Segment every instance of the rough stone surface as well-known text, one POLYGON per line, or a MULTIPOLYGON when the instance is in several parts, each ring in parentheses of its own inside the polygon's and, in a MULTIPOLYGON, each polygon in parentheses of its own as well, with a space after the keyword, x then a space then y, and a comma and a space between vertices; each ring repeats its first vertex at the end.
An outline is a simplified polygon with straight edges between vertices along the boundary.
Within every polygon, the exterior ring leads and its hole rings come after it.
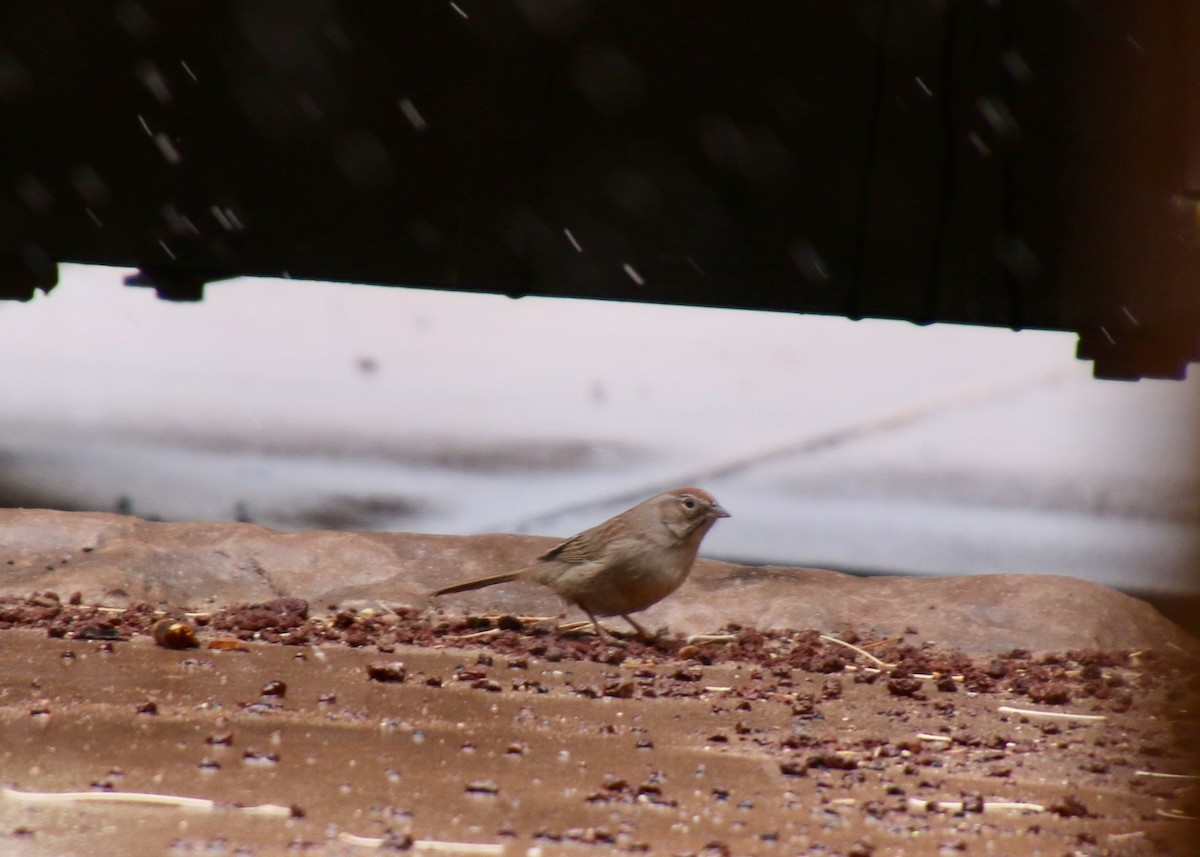
MULTIPOLYGON (((79 592, 86 602, 119 604, 135 601, 202 607, 296 596, 320 608, 336 604, 368 603, 555 616, 564 607, 553 594, 532 584, 512 584, 430 602, 425 593, 449 582, 521 565, 555 543, 556 539, 518 535, 444 536, 423 534, 330 532, 281 533, 248 523, 155 523, 121 515, 30 510, 0 510, 0 594, 25 594, 36 591, 79 592)), ((1044 651, 1181 647, 1195 652, 1197 642, 1144 602, 1099 585, 1061 576, 999 575, 949 578, 859 577, 816 569, 741 566, 704 559, 684 588, 643 615, 645 625, 686 633, 717 631, 729 623, 765 629, 853 630, 885 637, 910 633, 969 652, 1000 651, 1016 648, 1044 651)))

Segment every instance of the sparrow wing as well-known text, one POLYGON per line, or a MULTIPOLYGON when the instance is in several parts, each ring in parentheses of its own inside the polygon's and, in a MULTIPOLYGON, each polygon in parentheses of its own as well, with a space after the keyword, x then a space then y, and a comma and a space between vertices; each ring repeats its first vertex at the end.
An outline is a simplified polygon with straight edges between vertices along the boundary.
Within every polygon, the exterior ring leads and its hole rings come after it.
POLYGON ((588 533, 584 532, 572 537, 560 543, 537 558, 539 562, 554 560, 560 560, 565 563, 574 564, 581 563, 588 560, 587 549, 587 544, 584 538, 588 533))
POLYGON ((538 558, 539 563, 553 560, 570 565, 582 564, 596 561, 598 555, 606 542, 606 528, 609 521, 584 531, 560 543, 538 558))

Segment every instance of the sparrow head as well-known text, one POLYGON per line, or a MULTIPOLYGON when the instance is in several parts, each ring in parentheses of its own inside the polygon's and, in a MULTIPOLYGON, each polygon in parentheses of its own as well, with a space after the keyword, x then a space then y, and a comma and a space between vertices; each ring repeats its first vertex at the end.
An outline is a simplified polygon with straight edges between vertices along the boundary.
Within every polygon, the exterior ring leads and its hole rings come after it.
POLYGON ((657 498, 664 524, 681 539, 697 532, 701 538, 717 519, 731 516, 706 490, 693 487, 683 487, 664 493, 657 498))

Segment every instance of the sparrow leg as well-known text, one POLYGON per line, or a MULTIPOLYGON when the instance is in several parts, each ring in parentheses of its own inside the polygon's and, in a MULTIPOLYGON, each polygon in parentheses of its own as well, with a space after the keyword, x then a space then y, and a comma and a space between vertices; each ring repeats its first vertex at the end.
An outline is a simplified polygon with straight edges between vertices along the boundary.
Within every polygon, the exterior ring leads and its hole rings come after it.
POLYGON ((648 642, 656 638, 648 632, 630 616, 626 614, 621 614, 622 616, 635 630, 640 640, 648 642))
POLYGON ((612 635, 601 625, 596 617, 591 611, 586 608, 582 608, 593 624, 597 635, 601 639, 611 639, 612 635))

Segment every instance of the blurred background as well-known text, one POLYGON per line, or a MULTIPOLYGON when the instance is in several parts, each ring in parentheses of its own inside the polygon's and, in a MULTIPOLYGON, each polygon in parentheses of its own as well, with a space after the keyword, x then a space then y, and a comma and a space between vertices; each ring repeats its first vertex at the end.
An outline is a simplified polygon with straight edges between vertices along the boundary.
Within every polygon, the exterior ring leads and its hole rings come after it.
POLYGON ((168 520, 247 520, 282 529, 337 528, 469 533, 506 531, 569 535, 663 488, 694 483, 712 490, 734 515, 706 539, 706 554, 735 561, 821 566, 860 572, 960 574, 1002 572, 1070 574, 1166 600, 1186 592, 1200 504, 1195 443, 1200 381, 1096 381, 1067 334, 798 316, 790 314, 361 287, 311 282, 245 279, 211 286, 203 304, 173 304, 121 283, 128 270, 70 265, 56 290, 25 305, 0 305, 0 362, 12 368, 0 382, 0 502, 8 505, 115 511, 168 520))

